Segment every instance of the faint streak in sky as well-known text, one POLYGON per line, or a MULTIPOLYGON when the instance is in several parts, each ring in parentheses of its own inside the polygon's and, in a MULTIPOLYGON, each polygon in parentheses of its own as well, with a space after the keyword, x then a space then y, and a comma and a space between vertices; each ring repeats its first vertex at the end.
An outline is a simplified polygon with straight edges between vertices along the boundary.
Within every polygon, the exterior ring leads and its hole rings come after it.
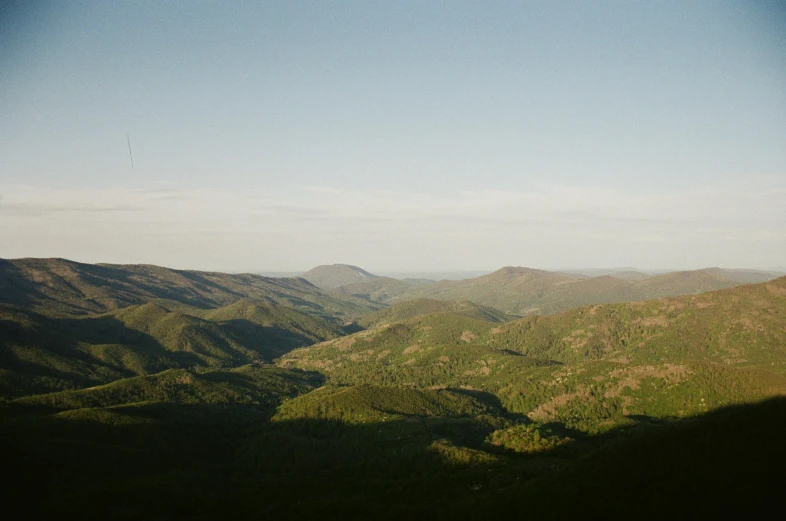
POLYGON ((131 146, 130 137, 128 133, 127 134, 127 141, 130 159, 132 171, 134 168, 134 164, 131 146))

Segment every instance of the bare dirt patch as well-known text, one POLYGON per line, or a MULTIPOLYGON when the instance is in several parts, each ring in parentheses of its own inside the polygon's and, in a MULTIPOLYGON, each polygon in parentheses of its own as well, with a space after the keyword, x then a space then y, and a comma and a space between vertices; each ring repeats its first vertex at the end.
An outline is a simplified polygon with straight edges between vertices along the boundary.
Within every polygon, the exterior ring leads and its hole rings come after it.
POLYGON ((332 360, 316 360, 308 364, 315 368, 322 369, 328 371, 332 370, 334 364, 332 360))
POLYGON ((670 302, 670 305, 666 308, 668 312, 672 312, 676 310, 681 310, 686 308, 686 303, 681 300, 675 300, 670 302))
POLYGON ((337 342, 337 347, 340 352, 344 352, 351 349, 357 339, 355 336, 337 342))
POLYGON ((635 322, 645 326, 666 326, 668 323, 668 317, 665 315, 656 315, 651 317, 639 318, 635 322))
POLYGON ((753 320, 747 317, 743 317, 739 319, 734 323, 740 324, 747 331, 763 331, 765 328, 761 323, 753 321, 753 320))
POLYGON ((358 353, 354 353, 349 355, 349 359, 353 361, 368 361, 375 352, 372 350, 368 350, 358 353))
POLYGON ((691 372, 687 366, 666 363, 662 366, 639 366, 623 369, 616 370, 609 373, 610 378, 618 378, 616 385, 610 386, 604 394, 604 397, 610 398, 619 397, 622 391, 626 388, 633 390, 639 389, 642 380, 646 378, 657 378, 666 379, 673 384, 682 381, 691 372))
POLYGON ((464 330, 460 336, 460 340, 467 343, 471 342, 477 338, 477 335, 472 332, 468 330, 464 330))
POLYGON ((528 414, 530 418, 536 421, 545 421, 550 420, 558 416, 559 409, 565 406, 570 402, 574 400, 585 400, 590 397, 589 389, 583 385, 579 385, 575 393, 565 393, 554 397, 550 400, 540 405, 528 414))
POLYGON ((475 370, 467 370, 465 373, 466 376, 488 376, 491 372, 491 368, 487 366, 483 366, 475 370))
POLYGON ((786 286, 771 283, 766 285, 767 291, 771 294, 779 296, 786 296, 786 286))

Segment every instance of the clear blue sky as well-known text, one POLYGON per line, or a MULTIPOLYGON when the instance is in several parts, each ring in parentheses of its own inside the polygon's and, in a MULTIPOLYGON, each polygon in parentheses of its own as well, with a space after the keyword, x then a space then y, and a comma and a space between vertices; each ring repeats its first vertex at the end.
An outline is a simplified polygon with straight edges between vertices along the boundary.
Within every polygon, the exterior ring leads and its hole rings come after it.
POLYGON ((228 270, 298 270, 322 263, 347 262, 372 270, 493 269, 507 264, 540 267, 638 266, 642 268, 765 267, 786 266, 786 4, 778 2, 268 2, 9 2, 0 11, 0 257, 57 256, 88 262, 145 262, 186 268, 228 270), (126 134, 131 138, 134 168, 130 164, 126 134))

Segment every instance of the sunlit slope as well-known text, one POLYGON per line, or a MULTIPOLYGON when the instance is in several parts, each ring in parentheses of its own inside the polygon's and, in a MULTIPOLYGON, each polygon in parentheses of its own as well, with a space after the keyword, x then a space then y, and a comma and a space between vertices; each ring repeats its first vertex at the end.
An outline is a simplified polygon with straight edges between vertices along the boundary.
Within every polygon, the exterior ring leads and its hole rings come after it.
POLYGON ((557 284, 575 280, 579 280, 583 277, 519 267, 505 267, 493 273, 476 278, 454 281, 448 280, 411 287, 395 300, 410 300, 416 298, 432 298, 448 300, 469 300, 479 304, 495 308, 507 313, 522 315, 537 311, 538 296, 557 284))
POLYGON ((410 300, 416 298, 433 298, 449 300, 468 300, 495 308, 507 313, 522 316, 534 314, 551 314, 587 304, 618 303, 697 293, 737 286, 744 283, 768 281, 775 277, 773 273, 738 270, 724 270, 716 268, 672 273, 644 278, 616 277, 609 275, 594 277, 516 267, 506 267, 488 275, 471 279, 455 281, 443 281, 411 287, 392 299, 394 301, 410 300))
POLYGON ((334 290, 347 295, 350 295, 378 303, 388 303, 392 301, 397 297, 405 293, 408 288, 418 285, 423 284, 423 282, 414 282, 387 277, 377 277, 361 282, 356 282, 342 285, 334 290))
POLYGON ((295 350, 279 359, 279 365, 319 371, 328 376, 331 382, 343 385, 356 385, 361 384, 426 388, 435 386, 448 387, 466 387, 496 392, 499 381, 521 381, 531 374, 550 374, 555 362, 524 356, 516 352, 498 350, 477 342, 481 338, 486 337, 497 328, 498 324, 457 313, 435 313, 381 326, 338 339, 295 350), (493 372, 494 378, 488 379, 493 372))
POLYGON ((769 282, 698 295, 635 303, 584 307, 555 316, 532 317, 504 324, 493 324, 437 314, 401 322, 291 352, 280 360, 281 365, 320 371, 341 384, 473 387, 497 395, 508 409, 540 421, 560 421, 577 428, 593 430, 620 421, 627 415, 646 415, 655 417, 686 416, 728 404, 752 401, 786 392, 786 277, 769 282))
POLYGON ((282 353, 305 344, 322 341, 326 339, 338 337, 344 334, 342 328, 331 322, 301 312, 289 307, 280 305, 242 300, 228 306, 206 311, 201 314, 202 318, 242 331, 253 329, 254 335, 258 337, 261 333, 266 338, 270 349, 282 353), (259 327, 263 328, 260 332, 259 327))
POLYGON ((773 273, 748 270, 728 270, 717 268, 707 268, 698 270, 676 272, 659 275, 635 282, 636 288, 640 290, 645 298, 656 298, 698 293, 733 287, 745 284, 766 282, 779 276, 773 273))
POLYGON ((494 413, 499 414, 499 410, 464 392, 442 389, 417 389, 361 385, 348 387, 326 387, 285 403, 279 409, 273 420, 278 421, 301 419, 339 420, 343 422, 354 423, 398 420, 413 416, 468 417, 494 413))
MULTIPOLYGON (((439 312, 414 316, 414 317, 390 323, 381 319, 378 325, 369 325, 369 329, 350 335, 292 351, 279 359, 280 364, 287 365, 314 364, 328 371, 345 368, 349 379, 367 372, 372 375, 382 368, 391 365, 386 372, 393 372, 402 368, 392 360, 404 362, 404 366, 413 364, 426 353, 438 348, 453 349, 462 346, 468 347, 468 352, 490 349, 494 352, 500 351, 486 346, 480 339, 488 338, 500 329, 500 324, 461 313, 439 312)), ((521 353, 510 351, 509 355, 524 358, 521 353)), ((405 302, 401 307, 407 311, 405 302)), ((398 305, 388 309, 396 310, 398 305)))
POLYGON ((43 409, 49 412, 91 408, 105 408, 131 404, 135 406, 157 403, 188 405, 199 404, 228 404, 273 407, 279 405, 284 399, 296 396, 311 390, 322 381, 317 375, 265 365, 248 365, 232 369, 215 369, 198 371, 185 369, 173 369, 151 375, 127 378, 107 384, 80 390, 66 391, 18 398, 11 403, 12 409, 30 410, 43 409))
POLYGON ((285 305, 299 311, 331 320, 348 321, 353 320, 377 308, 350 296, 328 294, 304 280, 296 278, 272 278, 249 274, 233 274, 179 270, 149 265, 126 265, 86 264, 60 259, 17 259, 13 260, 0 260, 0 302, 30 308, 42 313, 76 315, 103 312, 156 300, 171 309, 179 305, 207 309, 225 306, 245 299, 285 305))
POLYGON ((368 315, 359 320, 358 324, 366 328, 371 328, 420 316, 436 313, 451 313, 491 322, 500 322, 509 321, 511 317, 491 307, 479 305, 469 301, 449 301, 434 299, 414 299, 414 300, 397 303, 368 315))
POLYGON ((765 367, 781 374, 786 368, 786 276, 766 283, 745 286, 693 295, 622 304, 614 304, 585 307, 546 317, 530 317, 502 325, 484 341, 494 348, 510 349, 529 355, 567 363, 591 359, 609 359, 624 357, 634 362, 648 362, 660 360, 698 360, 740 367, 765 367))
MULTIPOLYGON (((82 387, 105 383, 125 377, 148 374, 171 368, 214 367, 233 367, 255 361, 269 361, 294 348, 339 336, 342 332, 335 325, 282 306, 241 301, 235 304, 204 313, 204 318, 170 310, 153 303, 129 307, 104 314, 75 318, 55 318, 12 307, 0 307, 0 356, 3 362, 0 372, 0 384, 4 396, 82 387)), ((203 313, 191 308, 191 313, 203 313)))

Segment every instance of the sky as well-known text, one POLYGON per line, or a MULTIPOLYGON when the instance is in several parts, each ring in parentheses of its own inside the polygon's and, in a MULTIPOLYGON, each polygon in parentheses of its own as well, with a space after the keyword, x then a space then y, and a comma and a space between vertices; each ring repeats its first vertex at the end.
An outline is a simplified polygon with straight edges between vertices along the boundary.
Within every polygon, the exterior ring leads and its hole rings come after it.
POLYGON ((628 266, 644 269, 779 268, 786 266, 786 2, 490 1, 212 2, 26 2, 13 0, 0 9, 0 258, 61 257, 83 262, 144 263, 180 268, 225 271, 300 271, 320 264, 349 263, 374 271, 491 270, 510 265, 549 269, 628 266))

